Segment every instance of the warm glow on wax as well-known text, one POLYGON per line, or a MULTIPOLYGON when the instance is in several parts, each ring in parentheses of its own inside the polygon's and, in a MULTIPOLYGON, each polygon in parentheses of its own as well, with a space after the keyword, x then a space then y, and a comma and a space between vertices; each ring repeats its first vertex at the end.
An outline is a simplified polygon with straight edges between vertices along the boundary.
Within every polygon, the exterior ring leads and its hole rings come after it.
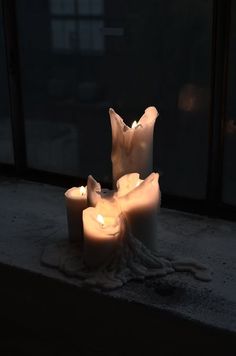
POLYGON ((128 226, 133 235, 146 245, 149 249, 155 249, 156 245, 156 218, 161 199, 159 185, 159 177, 158 173, 151 173, 145 180, 141 180, 139 173, 132 173, 122 176, 117 182, 117 192, 115 193, 122 211, 125 215, 128 226))
POLYGON ((112 204, 107 203, 109 207, 109 215, 106 214, 106 208, 104 211, 104 206, 99 202, 96 207, 90 207, 84 210, 83 213, 84 241, 83 257, 86 265, 93 267, 101 265, 112 258, 113 252, 119 246, 120 242, 124 235, 125 228, 123 215, 120 214, 119 210, 115 208, 112 204))

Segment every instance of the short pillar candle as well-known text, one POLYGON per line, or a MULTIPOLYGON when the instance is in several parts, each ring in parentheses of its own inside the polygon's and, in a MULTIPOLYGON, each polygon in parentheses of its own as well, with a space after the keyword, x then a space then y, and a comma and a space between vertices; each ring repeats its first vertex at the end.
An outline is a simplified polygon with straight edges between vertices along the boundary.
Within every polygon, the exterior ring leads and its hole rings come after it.
POLYGON ((83 242, 83 231, 82 214, 83 210, 87 208, 87 188, 83 186, 79 187, 73 187, 66 191, 65 194, 66 205, 68 226, 69 240, 72 242, 83 242))
POLYGON ((160 206, 161 198, 161 194, 158 181, 159 179, 159 173, 151 173, 145 180, 141 180, 138 173, 132 173, 124 176, 118 180, 117 185, 118 190, 116 194, 117 199, 120 206, 121 210, 126 216, 129 228, 133 235, 137 238, 149 248, 151 249, 156 249, 156 236, 157 216, 160 206))
POLYGON ((92 267, 98 267, 104 264, 109 261, 112 257, 114 252, 119 245, 122 238, 124 234, 124 222, 122 216, 118 212, 114 212, 111 208, 109 215, 106 213, 104 214, 102 210, 100 212, 98 204, 97 208, 90 207, 84 210, 83 213, 84 239, 84 261, 87 266, 92 267))

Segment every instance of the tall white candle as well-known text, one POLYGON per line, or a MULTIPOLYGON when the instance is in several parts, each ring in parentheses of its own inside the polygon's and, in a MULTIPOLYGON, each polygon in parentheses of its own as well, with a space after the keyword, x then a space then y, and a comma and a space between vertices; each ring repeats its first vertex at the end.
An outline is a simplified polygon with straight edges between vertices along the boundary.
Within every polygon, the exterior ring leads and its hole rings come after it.
POLYGON ((146 178, 153 170, 153 136, 154 126, 158 113, 155 107, 148 107, 143 115, 138 122, 134 122, 131 127, 127 126, 119 115, 112 109, 109 110, 112 132, 112 155, 111 153, 113 176, 113 185, 115 186, 118 179, 124 175, 129 173, 136 172, 140 174, 141 178, 146 178))
POLYGON ((83 251, 85 264, 91 267, 97 267, 102 265, 109 261, 109 259, 113 257, 113 253, 118 247, 120 242, 123 237, 124 233, 124 221, 122 215, 120 215, 118 211, 113 208, 109 209, 109 213, 103 209, 98 205, 96 208, 90 207, 84 210, 83 213, 84 239, 84 249, 83 251))
POLYGON ((75 242, 82 242, 83 238, 83 231, 82 214, 83 210, 87 208, 87 187, 82 186, 80 187, 73 187, 65 192, 66 208, 67 212, 68 232, 70 241, 75 242))
POLYGON ((126 216, 130 230, 131 230, 132 234, 145 244, 149 249, 156 249, 156 234, 157 214, 160 207, 161 197, 158 180, 159 180, 159 173, 151 173, 145 180, 141 180, 136 172, 132 174, 127 174, 118 180, 117 184, 118 192, 115 194, 122 211, 126 216))

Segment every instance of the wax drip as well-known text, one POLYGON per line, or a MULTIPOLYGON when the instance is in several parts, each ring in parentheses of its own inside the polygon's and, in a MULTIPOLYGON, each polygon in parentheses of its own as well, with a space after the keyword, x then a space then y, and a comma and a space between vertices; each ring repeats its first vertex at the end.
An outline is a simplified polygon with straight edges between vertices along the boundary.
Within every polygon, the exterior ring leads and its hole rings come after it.
POLYGON ((51 244, 45 248, 41 258, 42 264, 52 268, 56 268, 68 276, 78 278, 84 286, 95 289, 102 290, 111 290, 122 287, 123 285, 132 280, 143 280, 149 277, 162 277, 175 272, 189 272, 197 279, 203 281, 210 281, 211 277, 207 267, 192 259, 172 259, 160 256, 156 253, 151 251, 129 232, 126 239, 123 240, 120 246, 110 258, 111 259, 98 268, 94 269, 88 268, 84 263, 82 249, 77 243, 72 244, 67 241, 57 242, 51 244))

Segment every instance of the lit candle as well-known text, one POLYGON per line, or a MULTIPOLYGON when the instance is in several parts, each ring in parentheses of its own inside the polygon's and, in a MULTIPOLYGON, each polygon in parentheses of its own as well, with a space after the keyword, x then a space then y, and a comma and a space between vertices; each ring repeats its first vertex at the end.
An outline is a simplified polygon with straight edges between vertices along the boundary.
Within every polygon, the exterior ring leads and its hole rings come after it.
POLYGON ((117 210, 110 208, 108 212, 101 208, 100 203, 96 208, 90 207, 83 211, 84 242, 84 249, 83 251, 85 264, 90 267, 95 267, 103 265, 111 259, 114 251, 118 248, 120 242, 123 237, 124 233, 124 221, 122 216, 117 210))
POLYGON ((160 207, 161 197, 158 180, 159 180, 159 173, 151 173, 145 180, 141 180, 138 173, 132 173, 124 176, 117 181, 117 192, 115 195, 121 210, 126 216, 131 233, 151 249, 156 249, 156 234, 157 214, 160 207))
POLYGON ((65 192, 65 195, 67 214, 68 229, 69 237, 70 241, 77 242, 82 242, 83 238, 83 230, 82 215, 82 211, 87 208, 87 187, 82 186, 80 187, 75 187, 71 188, 65 192))
POLYGON ((115 186, 118 179, 124 175, 129 173, 136 172, 140 174, 141 178, 146 178, 153 170, 153 136, 154 126, 158 113, 155 107, 148 107, 143 115, 138 122, 134 121, 131 127, 127 126, 119 115, 112 109, 109 110, 112 132, 112 153, 111 157, 112 161, 113 177, 113 185, 115 186))

